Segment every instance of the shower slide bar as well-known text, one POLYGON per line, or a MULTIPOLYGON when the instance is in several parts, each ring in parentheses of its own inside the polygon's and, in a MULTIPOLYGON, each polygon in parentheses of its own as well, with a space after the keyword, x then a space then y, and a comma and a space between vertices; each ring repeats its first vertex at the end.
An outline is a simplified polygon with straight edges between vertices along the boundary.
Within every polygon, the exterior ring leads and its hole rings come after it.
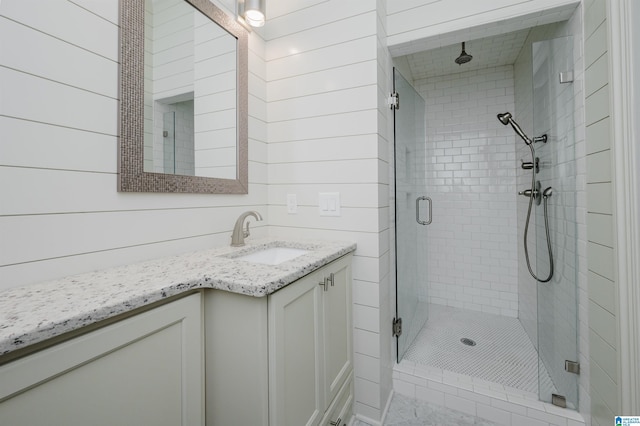
POLYGON ((531 276, 539 282, 544 283, 550 282, 554 274, 554 264, 549 225, 547 204, 548 198, 552 196, 553 192, 552 186, 547 188, 541 192, 541 186, 539 181, 537 181, 535 176, 538 171, 539 160, 535 155, 533 144, 540 142, 547 143, 548 139, 546 134, 530 139, 524 132, 515 120, 510 112, 506 112, 497 115, 498 120, 504 125, 511 125, 516 134, 522 138, 526 145, 530 148, 531 154, 531 162, 522 162, 522 169, 532 170, 532 179, 530 188, 519 192, 519 195, 529 196, 529 200, 524 232, 524 250, 527 267, 531 276), (545 230, 549 264, 549 273, 546 278, 540 278, 533 270, 530 261, 528 249, 528 234, 533 202, 535 200, 538 206, 543 199, 544 203, 544 214, 545 230), (534 173, 534 167, 536 168, 534 173))
POLYGON ((418 224, 423 225, 428 225, 432 223, 432 199, 429 197, 423 196, 416 198, 416 220, 418 224), (427 221, 424 221, 420 220, 420 213, 419 211, 420 201, 422 201, 424 200, 428 201, 428 210, 429 216, 427 221))

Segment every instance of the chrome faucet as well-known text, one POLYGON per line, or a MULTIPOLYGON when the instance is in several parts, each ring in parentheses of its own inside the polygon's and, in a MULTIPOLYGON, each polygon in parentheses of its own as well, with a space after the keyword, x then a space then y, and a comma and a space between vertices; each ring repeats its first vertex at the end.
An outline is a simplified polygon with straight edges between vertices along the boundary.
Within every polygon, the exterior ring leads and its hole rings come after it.
POLYGON ((256 220, 261 221, 263 217, 256 211, 248 211, 243 213, 242 213, 236 221, 232 235, 232 239, 231 246, 233 247, 244 246, 245 244, 244 239, 250 235, 249 227, 249 223, 247 220, 246 226, 246 230, 243 230, 243 226, 245 219, 249 216, 253 216, 256 220))

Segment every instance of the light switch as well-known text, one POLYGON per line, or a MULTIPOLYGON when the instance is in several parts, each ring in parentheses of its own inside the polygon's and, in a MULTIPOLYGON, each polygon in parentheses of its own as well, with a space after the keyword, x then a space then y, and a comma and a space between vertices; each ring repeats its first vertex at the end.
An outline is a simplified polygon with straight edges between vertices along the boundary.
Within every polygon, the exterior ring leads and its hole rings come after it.
POLYGON ((297 198, 296 194, 287 194, 287 210, 288 214, 297 214, 297 198))
POLYGON ((337 192, 333 193, 319 193, 319 212, 320 216, 340 216, 340 194, 337 192))

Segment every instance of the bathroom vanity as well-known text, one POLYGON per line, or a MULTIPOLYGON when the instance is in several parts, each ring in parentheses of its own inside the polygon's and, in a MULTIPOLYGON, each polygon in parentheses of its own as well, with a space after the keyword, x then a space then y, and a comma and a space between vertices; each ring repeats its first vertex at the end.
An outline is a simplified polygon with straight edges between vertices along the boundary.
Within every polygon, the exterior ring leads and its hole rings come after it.
POLYGON ((305 243, 266 241, 238 249, 224 248, 103 271, 0 293, 0 319, 5 326, 0 331, 0 423, 4 425, 103 425, 125 424, 182 425, 344 425, 350 419, 353 394, 351 324, 351 254, 356 245, 349 243, 305 243), (276 264, 255 264, 240 259, 242 255, 285 244, 308 253, 276 264), (48 309, 28 310, 42 303, 55 303, 57 298, 68 301, 48 309), (183 279, 176 280, 177 274, 182 264, 183 279), (18 302, 26 297, 23 312, 18 302))
POLYGON ((209 291, 205 293, 206 389, 207 398, 206 409, 208 425, 341 425, 348 420, 352 398, 351 289, 351 255, 346 255, 265 298, 251 298, 223 291, 209 291))
POLYGON ((202 425, 204 420, 202 378, 203 372, 201 294, 196 293, 24 357, 0 367, 0 424, 8 426, 31 425, 105 425, 202 425))

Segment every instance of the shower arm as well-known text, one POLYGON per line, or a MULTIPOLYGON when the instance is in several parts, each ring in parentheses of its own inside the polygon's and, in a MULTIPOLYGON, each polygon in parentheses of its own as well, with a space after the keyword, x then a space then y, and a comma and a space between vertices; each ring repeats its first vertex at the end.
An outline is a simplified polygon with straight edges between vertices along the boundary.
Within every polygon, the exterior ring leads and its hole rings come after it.
POLYGON ((524 140, 527 145, 531 145, 533 141, 530 139, 528 137, 516 122, 510 117, 509 116, 508 121, 508 122, 512 127, 517 134, 524 140))

